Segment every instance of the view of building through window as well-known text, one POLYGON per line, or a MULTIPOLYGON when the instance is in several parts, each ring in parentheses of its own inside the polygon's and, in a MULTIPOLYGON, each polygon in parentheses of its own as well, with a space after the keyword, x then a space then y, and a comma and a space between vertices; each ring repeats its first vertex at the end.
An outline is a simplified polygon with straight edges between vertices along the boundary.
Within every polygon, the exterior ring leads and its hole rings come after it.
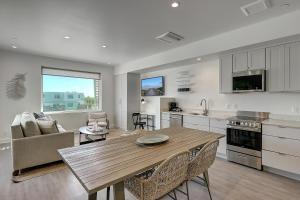
POLYGON ((49 75, 43 74, 43 112, 52 111, 61 111, 84 110, 92 110, 101 109, 100 88, 101 81, 99 79, 83 78, 65 76, 49 75))

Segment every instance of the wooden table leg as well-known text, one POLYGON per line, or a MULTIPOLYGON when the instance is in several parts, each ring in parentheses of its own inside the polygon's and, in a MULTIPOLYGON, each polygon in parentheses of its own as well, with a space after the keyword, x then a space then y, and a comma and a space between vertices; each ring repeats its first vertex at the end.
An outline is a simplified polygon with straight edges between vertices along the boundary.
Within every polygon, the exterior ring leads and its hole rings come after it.
POLYGON ((92 194, 89 194, 88 199, 89 200, 97 200, 97 192, 96 192, 92 194))
POLYGON ((114 200, 125 200, 124 186, 124 182, 123 181, 115 184, 114 184, 113 188, 114 196, 114 200))

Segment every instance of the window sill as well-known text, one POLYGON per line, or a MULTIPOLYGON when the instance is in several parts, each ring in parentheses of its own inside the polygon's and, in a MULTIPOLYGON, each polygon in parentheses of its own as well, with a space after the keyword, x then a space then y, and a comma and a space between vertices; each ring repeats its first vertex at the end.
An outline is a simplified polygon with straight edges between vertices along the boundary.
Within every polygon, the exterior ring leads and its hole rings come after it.
POLYGON ((52 115, 52 114, 54 115, 59 114, 57 115, 62 114, 77 114, 84 113, 97 112, 101 112, 101 110, 76 110, 74 111, 57 111, 43 112, 47 115, 52 115))

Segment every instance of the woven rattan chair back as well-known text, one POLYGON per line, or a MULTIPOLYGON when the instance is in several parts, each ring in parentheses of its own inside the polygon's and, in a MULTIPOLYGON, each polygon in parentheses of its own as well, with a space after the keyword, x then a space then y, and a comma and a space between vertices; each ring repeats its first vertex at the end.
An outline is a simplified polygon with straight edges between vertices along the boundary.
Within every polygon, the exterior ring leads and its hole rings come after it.
POLYGON ((209 167, 214 163, 216 155, 218 144, 219 146, 219 140, 215 139, 208 142, 197 154, 190 162, 188 168, 188 180, 191 180, 192 178, 197 176, 203 173, 208 170, 209 167))
POLYGON ((143 193, 143 198, 141 199, 158 199, 173 190, 186 180, 187 176, 187 172, 189 160, 189 151, 185 151, 178 154, 172 156, 159 165, 152 175, 145 183, 145 187, 143 193))

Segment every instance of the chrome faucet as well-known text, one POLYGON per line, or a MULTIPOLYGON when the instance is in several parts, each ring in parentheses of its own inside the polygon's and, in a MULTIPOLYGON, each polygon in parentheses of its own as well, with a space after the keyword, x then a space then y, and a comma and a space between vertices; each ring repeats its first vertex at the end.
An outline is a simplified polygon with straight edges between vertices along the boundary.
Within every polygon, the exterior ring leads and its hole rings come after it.
POLYGON ((206 99, 203 98, 201 101, 200 106, 203 106, 203 102, 205 102, 205 106, 203 111, 203 115, 206 116, 208 115, 207 103, 206 99))

